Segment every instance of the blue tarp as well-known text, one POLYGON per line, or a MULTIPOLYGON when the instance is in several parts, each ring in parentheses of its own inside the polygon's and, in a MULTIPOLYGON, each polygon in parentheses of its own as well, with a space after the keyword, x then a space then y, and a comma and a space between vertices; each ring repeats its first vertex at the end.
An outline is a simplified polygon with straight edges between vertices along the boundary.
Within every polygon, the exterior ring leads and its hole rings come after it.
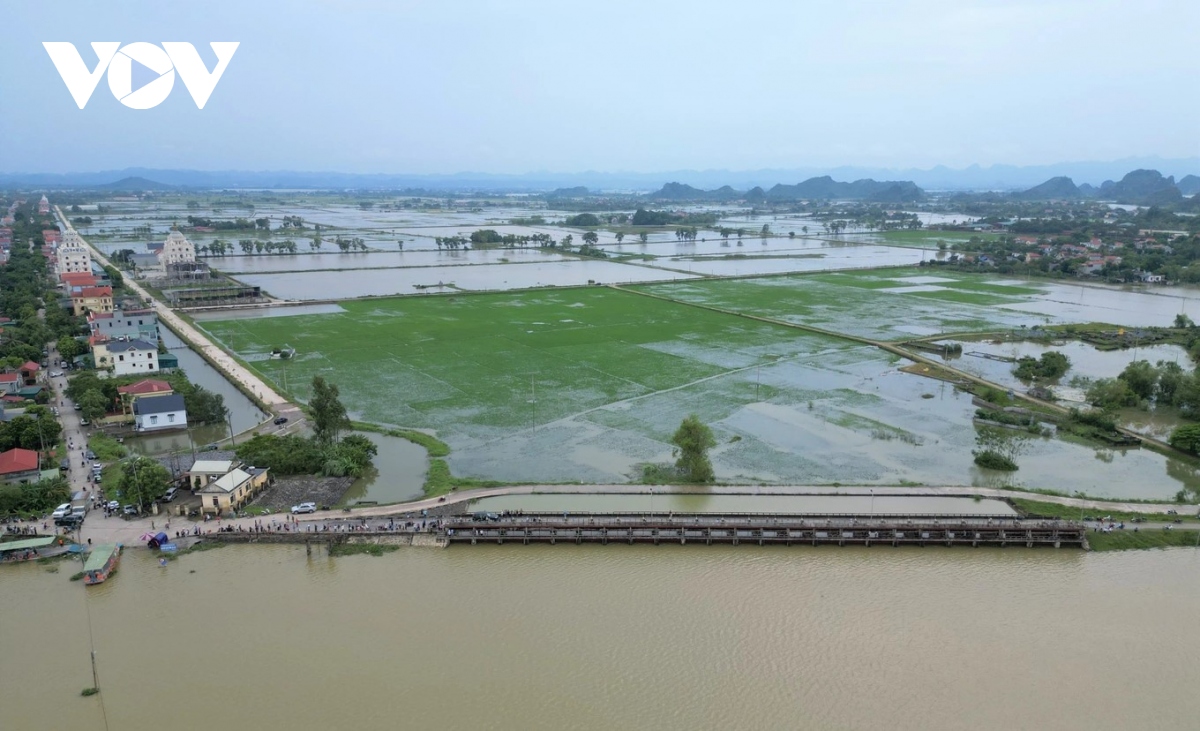
POLYGON ((165 544, 169 543, 170 539, 165 532, 160 532, 149 540, 148 544, 150 548, 158 548, 165 544))

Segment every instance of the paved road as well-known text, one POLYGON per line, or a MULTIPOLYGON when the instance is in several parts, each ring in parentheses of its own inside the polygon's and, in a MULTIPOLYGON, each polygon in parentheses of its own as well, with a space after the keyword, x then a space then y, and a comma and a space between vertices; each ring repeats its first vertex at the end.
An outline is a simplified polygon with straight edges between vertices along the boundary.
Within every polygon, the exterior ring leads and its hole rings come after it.
MULTIPOLYGON (((125 285, 144 299, 151 302, 161 321, 169 323, 175 331, 205 354, 229 378, 251 391, 275 413, 299 417, 298 408, 272 389, 268 384, 235 360, 198 330, 181 318, 163 303, 154 298, 131 277, 125 277, 125 285)), ((87 244, 92 253, 92 257, 104 265, 112 266, 100 251, 87 244)), ((72 227, 57 205, 55 209, 64 229, 72 227)))

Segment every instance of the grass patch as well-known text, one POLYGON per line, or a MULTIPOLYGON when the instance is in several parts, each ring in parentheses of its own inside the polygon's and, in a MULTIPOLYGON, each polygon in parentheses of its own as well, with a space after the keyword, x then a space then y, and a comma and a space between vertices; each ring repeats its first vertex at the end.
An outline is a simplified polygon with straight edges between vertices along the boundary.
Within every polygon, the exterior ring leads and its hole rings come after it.
POLYGON ((499 481, 472 479, 455 477, 451 472, 449 466, 444 459, 435 458, 430 460, 425 482, 423 488, 425 496, 430 497, 446 494, 455 490, 504 486, 506 483, 499 481))
POLYGON ((102 433, 96 433, 89 438, 87 444, 89 449, 95 453, 97 460, 105 462, 112 462, 120 459, 126 456, 127 452, 126 448, 112 437, 102 433))
POLYGON ((1200 522, 1195 515, 1171 515, 1158 512, 1113 510, 1105 508, 1098 509, 1078 508, 1055 503, 1024 498, 1008 498, 1009 502, 1023 514, 1056 517, 1072 520, 1078 520, 1082 517, 1096 519, 1109 516, 1114 520, 1120 522, 1129 522, 1136 518, 1144 518, 1151 521, 1166 522, 1179 518, 1185 523, 1195 524, 1200 522))
POLYGON ((329 550, 329 556, 340 556, 359 555, 363 554, 375 556, 380 556, 397 550, 401 546, 389 544, 357 543, 343 543, 330 543, 329 550))
POLYGON ((84 572, 80 571, 72 575, 69 579, 71 581, 77 581, 82 580, 84 576, 84 572))
POLYGON ((1176 530, 1166 531, 1159 529, 1133 531, 1129 528, 1105 533, 1101 532, 1088 532, 1087 537, 1090 548, 1095 551, 1141 550, 1148 549, 1178 547, 1197 547, 1197 530, 1176 530))
POLYGON ((90 687, 82 690, 80 695, 84 697, 88 697, 99 693, 99 689, 95 687, 90 687))

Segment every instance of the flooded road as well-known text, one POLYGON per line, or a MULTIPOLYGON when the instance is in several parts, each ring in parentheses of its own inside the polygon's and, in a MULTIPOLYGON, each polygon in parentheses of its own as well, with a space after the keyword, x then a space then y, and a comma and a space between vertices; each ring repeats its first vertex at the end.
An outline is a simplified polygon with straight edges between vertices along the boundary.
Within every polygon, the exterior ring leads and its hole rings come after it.
POLYGON ((0 567, 0 703, 6 727, 90 730, 110 729, 332 728, 647 729, 1066 729, 1191 728, 1200 712, 1200 664, 1188 659, 1200 636, 1194 613, 1200 602, 1200 553, 1189 549, 1108 554, 1045 550, 571 546, 404 549, 381 558, 306 556, 303 547, 229 547, 183 557, 161 569, 147 550, 130 550, 112 580, 91 589, 69 581, 69 563, 52 575, 36 564, 0 567), (95 648, 101 696, 82 699, 78 692, 91 685, 90 644, 95 648))

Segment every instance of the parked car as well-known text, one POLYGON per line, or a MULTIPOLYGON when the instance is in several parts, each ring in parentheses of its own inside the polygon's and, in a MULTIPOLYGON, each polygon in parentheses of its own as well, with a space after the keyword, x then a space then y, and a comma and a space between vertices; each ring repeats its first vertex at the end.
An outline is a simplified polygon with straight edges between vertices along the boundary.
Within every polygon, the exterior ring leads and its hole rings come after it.
POLYGON ((294 514, 315 513, 317 509, 315 502, 304 502, 291 507, 291 512, 294 514))
POLYGON ((51 371, 50 373, 50 377, 55 378, 64 376, 63 372, 59 371, 55 370, 57 371, 51 371))
POLYGON ((60 518, 71 513, 71 503, 64 503, 55 508, 51 515, 52 518, 60 518))
POLYGON ((178 491, 178 487, 170 487, 165 493, 162 499, 163 502, 171 502, 177 495, 178 491))
POLYGON ((75 403, 77 404, 73 404, 73 409, 76 411, 81 411, 82 407, 79 404, 75 403))
POLYGON ((472 515, 472 521, 499 521, 500 517, 498 514, 491 512, 477 512, 472 515))
POLYGON ((136 505, 128 504, 123 507, 122 511, 124 515, 129 516, 137 516, 139 513, 138 507, 136 505))
POLYGON ((54 524, 59 527, 77 528, 83 521, 83 517, 78 515, 70 514, 54 519, 54 524))
POLYGON ((204 446, 200 451, 214 451, 218 450, 219 446, 215 444, 209 444, 204 446))
POLYGON ((120 508, 120 503, 116 500, 110 500, 105 506, 110 510, 116 510, 120 508))
POLYGON ((86 417, 84 417, 80 419, 80 425, 83 426, 87 426, 91 423, 90 422, 86 417))
POLYGON ((87 512, 87 507, 84 505, 77 505, 72 507, 71 514, 78 516, 81 518, 85 516, 87 512))
POLYGON ((274 419, 273 423, 276 425, 280 425, 284 424, 288 422, 288 417, 281 416, 274 419))
POLYGON ((93 461, 97 459, 96 454, 92 450, 88 449, 85 453, 86 460, 91 460, 93 461))

